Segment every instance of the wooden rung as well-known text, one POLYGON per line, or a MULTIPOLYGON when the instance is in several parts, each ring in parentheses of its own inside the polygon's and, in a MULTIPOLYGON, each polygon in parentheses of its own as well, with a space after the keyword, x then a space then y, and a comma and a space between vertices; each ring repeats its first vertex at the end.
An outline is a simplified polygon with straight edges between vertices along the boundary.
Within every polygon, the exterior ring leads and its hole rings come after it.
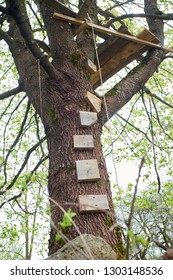
POLYGON ((88 91, 87 91, 85 95, 86 100, 91 108, 98 113, 101 111, 101 107, 102 103, 101 99, 94 95, 88 91))
POLYGON ((78 182, 83 182, 98 181, 100 178, 98 166, 97 161, 96 159, 91 159, 89 160, 77 160, 76 162, 77 178, 78 182))
POLYGON ((79 195, 79 206, 80 212, 86 213, 87 212, 100 212, 104 211, 109 210, 109 204, 108 202, 107 195, 79 195))
POLYGON ((95 64, 88 58, 86 60, 85 58, 84 65, 84 66, 88 72, 92 74, 96 72, 97 70, 97 68, 95 64))
POLYGON ((73 137, 74 145, 74 149, 81 150, 92 150, 94 147, 94 143, 93 136, 91 135, 74 135, 73 137))
POLYGON ((80 111, 79 115, 80 119, 80 125, 83 127, 88 127, 92 125, 96 122, 97 122, 97 114, 98 113, 94 112, 80 111))

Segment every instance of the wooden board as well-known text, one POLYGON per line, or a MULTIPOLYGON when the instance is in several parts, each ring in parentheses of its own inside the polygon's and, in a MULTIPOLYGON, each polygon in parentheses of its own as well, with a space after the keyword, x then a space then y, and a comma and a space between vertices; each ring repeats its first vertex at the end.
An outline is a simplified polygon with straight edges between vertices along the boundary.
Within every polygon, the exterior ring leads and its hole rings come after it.
MULTIPOLYGON (((165 52, 169 52, 173 53, 173 49, 169 48, 166 48, 158 44, 145 40, 127 34, 121 33, 115 30, 114 30, 86 21, 87 27, 88 29, 92 29, 93 28, 97 33, 97 31, 102 33, 105 34, 112 35, 120 38, 124 38, 126 40, 141 44, 147 45, 147 46, 155 48, 164 50, 165 52)), ((84 20, 80 20, 75 18, 58 13, 54 13, 53 17, 57 19, 60 19, 71 23, 76 25, 80 25, 84 23, 85 22, 84 20)))
POLYGON ((87 91, 85 95, 86 100, 91 108, 92 109, 96 112, 99 113, 101 110, 101 106, 102 102, 101 99, 96 96, 88 91, 87 91))
POLYGON ((92 125, 96 122, 97 122, 97 114, 98 113, 94 112, 80 111, 79 115, 80 119, 80 125, 83 127, 88 127, 92 125))
POLYGON ((98 166, 97 161, 96 159, 91 159, 89 160, 77 160, 76 162, 77 178, 78 182, 83 182, 98 181, 100 178, 98 166))
MULTIPOLYGON (((117 55, 118 51, 123 47, 129 43, 129 41, 122 39, 124 38, 119 38, 114 36, 110 36, 109 38, 105 40, 102 44, 100 44, 97 50, 98 52, 99 60, 101 67, 104 64, 114 56, 117 55)), ((125 34, 127 34, 133 36, 124 26, 118 29, 118 32, 122 32, 125 34)), ((95 60, 95 64, 97 64, 97 60, 95 60)))
POLYGON ((81 150, 92 150, 94 147, 94 143, 93 136, 91 135, 74 135, 73 137, 74 145, 74 149, 81 150))
MULTIPOLYGON (((149 47, 145 45, 139 44, 134 42, 130 42, 124 41, 125 43, 123 47, 121 39, 120 46, 118 45, 119 39, 114 46, 114 48, 112 51, 112 57, 109 55, 109 59, 108 61, 106 55, 107 57, 106 51, 102 54, 100 62, 103 82, 104 82, 115 74, 119 71, 124 67, 144 53, 145 51, 149 49, 149 47)), ((153 33, 152 33, 146 29, 145 29, 137 35, 139 36, 137 37, 147 40, 154 40, 158 42, 158 39, 155 37, 153 33)), ((96 73, 92 75, 93 85, 94 89, 96 89, 100 84, 100 75, 98 70, 96 73)))
POLYGON ((79 195, 79 206, 80 212, 86 213, 87 212, 100 212, 104 211, 109 210, 109 206, 108 202, 107 195, 79 195))

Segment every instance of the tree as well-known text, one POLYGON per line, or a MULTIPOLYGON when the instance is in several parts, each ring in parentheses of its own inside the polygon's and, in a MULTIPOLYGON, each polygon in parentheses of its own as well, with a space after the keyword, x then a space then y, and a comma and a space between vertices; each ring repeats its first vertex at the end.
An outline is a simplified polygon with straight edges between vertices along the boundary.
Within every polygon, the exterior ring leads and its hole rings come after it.
MULTIPOLYGON (((92 81, 88 72, 84 66, 84 62, 88 57, 91 61, 95 60, 95 49, 92 30, 84 30, 74 40, 73 29, 69 23, 54 18, 54 3, 56 2, 56 11, 63 12, 65 8, 60 2, 68 4, 72 9, 76 3, 76 17, 80 19, 91 18, 94 23, 99 23, 101 14, 102 23, 115 28, 118 21, 124 18, 113 14, 113 8, 136 2, 128 1, 123 4, 117 1, 111 1, 110 6, 106 8, 103 3, 103 9, 94 0, 76 1, 40 1, 9 0, 1 3, 0 7, 1 19, 0 39, 5 41, 8 47, 18 73, 18 86, 1 94, 0 99, 12 98, 22 92, 26 92, 28 103, 21 125, 21 133, 16 139, 16 143, 20 138, 25 122, 32 105, 36 113, 36 120, 39 117, 44 127, 45 135, 29 150, 19 171, 9 182, 7 178, 7 170, 4 171, 5 179, 2 185, 0 194, 4 197, 7 192, 11 189, 24 168, 31 153, 40 146, 46 138, 49 158, 48 189, 50 200, 52 226, 49 243, 49 254, 56 252, 64 244, 61 238, 63 232, 66 238, 72 240, 81 232, 103 237, 117 253, 119 258, 123 258, 123 249, 121 235, 119 227, 114 227, 110 230, 116 223, 109 180, 104 160, 100 138, 103 126, 108 121, 107 110, 110 118, 129 102, 133 96, 143 89, 148 80, 158 68, 166 55, 163 49, 152 48, 143 58, 141 62, 134 68, 119 82, 110 89, 105 95, 107 111, 103 105, 97 121, 92 126, 85 128, 79 126, 79 111, 92 111, 84 96, 87 90, 94 93, 92 81), (87 194, 106 194, 109 202, 109 211, 104 211, 100 213, 88 213, 84 214, 79 211, 78 196, 87 194), (97 182, 77 182, 76 175, 76 160, 97 159, 101 180, 97 182), (88 134, 94 136, 94 151, 74 151, 73 142, 73 135, 88 134), (64 213, 60 210, 61 206, 67 213, 75 213, 74 222, 78 229, 71 225, 66 229, 62 229, 61 224, 64 218, 64 213), (41 42, 48 38, 48 46, 41 42), (57 227, 59 228, 61 237, 57 237, 57 227), (42 48, 48 52, 48 56, 43 53, 42 48)), ((170 15, 163 15, 159 10, 157 1, 144 0, 144 16, 147 20, 149 29, 160 40, 160 44, 164 46, 164 20, 171 19, 170 15)), ((40 160, 38 165, 48 158, 44 155, 40 160)), ((11 145, 11 151, 15 145, 11 145)), ((6 199, 1 205, 7 202, 6 199)))
MULTIPOLYGON (((142 260, 147 259, 161 259, 161 256, 163 256, 164 251, 172 248, 172 230, 171 232, 172 224, 172 182, 167 182, 163 187, 161 192, 159 193, 155 190, 145 190, 139 191, 135 206, 135 208, 133 220, 129 235, 130 235, 129 251, 130 259, 142 260)), ((131 187, 129 186, 128 190, 125 190, 122 201, 123 207, 123 213, 127 221, 129 216, 130 212, 132 198, 131 187)), ((114 198, 117 198, 117 208, 118 216, 120 216, 121 210, 119 203, 118 195, 114 198)), ((122 220, 121 222, 123 231, 123 236, 126 237, 126 227, 122 220)))

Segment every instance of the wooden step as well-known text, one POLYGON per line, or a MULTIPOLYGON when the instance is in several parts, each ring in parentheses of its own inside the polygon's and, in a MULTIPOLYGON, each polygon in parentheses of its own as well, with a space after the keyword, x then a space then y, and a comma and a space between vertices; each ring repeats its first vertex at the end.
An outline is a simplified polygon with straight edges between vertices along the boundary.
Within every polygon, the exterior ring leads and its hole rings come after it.
POLYGON ((97 114, 96 112, 80 111, 79 114, 80 122, 80 126, 83 127, 89 127, 95 123, 97 122, 97 114))
POLYGON ((79 206, 80 212, 84 213, 93 212, 100 212, 104 211, 109 210, 109 204, 108 202, 107 195, 79 195, 79 206))
POLYGON ((93 150, 94 146, 94 142, 93 137, 92 135, 75 135, 73 136, 74 148, 76 150, 93 150))
POLYGON ((76 162, 77 178, 78 182, 85 182, 98 181, 100 178, 99 170, 98 168, 98 164, 96 159, 91 159, 87 160, 77 160, 76 162))

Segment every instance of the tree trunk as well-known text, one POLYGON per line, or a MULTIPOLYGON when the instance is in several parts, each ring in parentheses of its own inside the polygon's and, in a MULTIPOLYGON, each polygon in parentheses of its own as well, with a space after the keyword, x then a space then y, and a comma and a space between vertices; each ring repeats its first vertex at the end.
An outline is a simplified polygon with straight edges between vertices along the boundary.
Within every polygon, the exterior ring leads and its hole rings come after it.
MULTIPOLYGON (((62 87, 68 85, 68 91, 57 94, 57 89, 56 84, 51 83, 49 89, 49 95, 50 112, 52 115, 52 123, 45 127, 48 144, 49 156, 49 175, 48 186, 50 199, 52 225, 49 246, 49 254, 56 252, 62 245, 62 239, 58 243, 55 238, 58 230, 60 230, 58 223, 62 220, 63 214, 59 207, 59 204, 66 212, 69 208, 76 213, 74 221, 80 232, 103 237, 116 251, 116 247, 117 242, 121 242, 116 232, 120 231, 116 228, 111 231, 111 227, 116 224, 115 216, 109 180, 102 151, 100 138, 101 134, 101 119, 98 115, 98 121, 90 127, 80 127, 79 114, 80 111, 92 111, 86 102, 84 95, 87 89, 91 89, 91 84, 87 77, 83 76, 83 71, 78 70, 76 71, 76 67, 67 61, 69 72, 61 83, 62 87), (96 195, 98 194, 106 194, 108 198, 110 210, 99 213, 89 213, 81 214, 79 210, 78 195, 96 195), (76 160, 86 160, 89 159, 97 159, 101 179, 97 182, 77 182, 76 160), (94 150, 88 151, 74 150, 73 139, 73 135, 92 135, 94 139, 94 150), (68 77, 74 73, 76 72, 76 82, 70 83, 68 77)), ((67 231, 65 235, 68 239, 72 239, 79 235, 73 225, 67 231)))

